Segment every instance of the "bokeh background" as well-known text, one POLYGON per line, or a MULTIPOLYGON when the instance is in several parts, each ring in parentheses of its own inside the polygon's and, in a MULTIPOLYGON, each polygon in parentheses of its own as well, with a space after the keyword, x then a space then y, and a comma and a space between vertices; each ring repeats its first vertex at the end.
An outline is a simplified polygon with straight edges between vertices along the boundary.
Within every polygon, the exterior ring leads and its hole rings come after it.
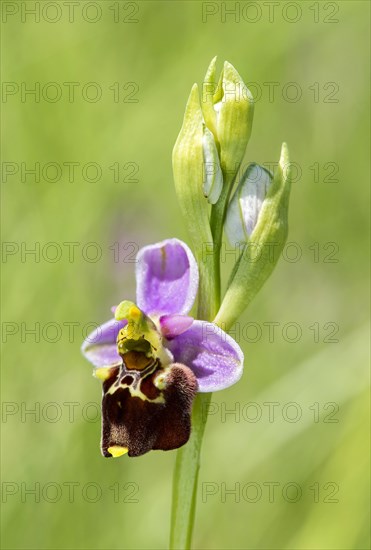
MULTIPOLYGON (((369 2, 280 2, 271 13, 266 2, 107 2, 78 2, 72 13, 64 2, 39 2, 40 19, 26 11, 35 8, 35 2, 2 2, 3 151, 2 408, 2 545, 10 549, 158 549, 167 547, 174 452, 154 452, 137 459, 106 460, 100 456, 100 386, 78 349, 87 330, 110 317, 110 305, 135 296, 134 255, 140 246, 173 236, 188 240, 172 184, 171 151, 182 122, 186 99, 194 81, 200 82, 213 55, 234 64, 257 98, 253 133, 245 158, 264 164, 278 160, 281 141, 287 141, 298 172, 291 190, 290 243, 274 274, 241 320, 237 337, 246 355, 245 375, 238 385, 214 395, 204 443, 194 539, 194 548, 357 549, 369 548, 368 301, 368 216, 369 82, 368 49, 369 2), (40 178, 27 172, 40 162, 40 178), (25 92, 40 85, 40 97, 25 92), (73 177, 67 170, 76 162, 73 177)), ((226 276, 233 265, 233 253, 222 266, 226 276)))

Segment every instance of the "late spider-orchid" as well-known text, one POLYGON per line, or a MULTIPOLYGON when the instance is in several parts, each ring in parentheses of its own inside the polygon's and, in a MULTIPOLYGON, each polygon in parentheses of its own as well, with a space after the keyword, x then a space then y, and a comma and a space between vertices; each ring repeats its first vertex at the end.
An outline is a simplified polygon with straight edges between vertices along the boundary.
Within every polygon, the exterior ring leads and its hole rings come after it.
POLYGON ((210 392, 223 389, 233 384, 241 377, 243 365, 243 354, 237 343, 215 324, 194 319, 188 315, 193 305, 198 290, 198 268, 192 253, 184 243, 176 239, 170 239, 141 249, 138 254, 136 271, 137 285, 136 303, 125 301, 115 308, 115 318, 97 328, 84 342, 82 351, 95 368, 94 374, 103 381, 102 422, 102 454, 107 457, 116 457, 126 453, 130 456, 139 456, 153 449, 171 450, 188 442, 191 427, 190 416, 193 399, 197 391, 210 392))

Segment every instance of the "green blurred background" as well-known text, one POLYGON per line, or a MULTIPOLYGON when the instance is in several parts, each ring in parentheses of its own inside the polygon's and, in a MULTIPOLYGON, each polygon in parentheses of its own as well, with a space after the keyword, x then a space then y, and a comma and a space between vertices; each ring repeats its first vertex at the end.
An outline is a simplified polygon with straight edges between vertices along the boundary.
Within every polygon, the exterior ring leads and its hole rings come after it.
MULTIPOLYGON (((65 2, 40 2, 40 22, 26 12, 35 2, 3 2, 2 75, 4 83, 2 104, 3 156, 2 413, 2 539, 4 549, 142 549, 165 548, 168 540, 172 471, 176 453, 154 452, 137 459, 104 460, 100 454, 99 385, 79 350, 85 331, 110 317, 109 306, 135 295, 133 255, 140 246, 173 236, 188 240, 172 184, 171 151, 182 122, 186 99, 194 80, 200 83, 212 56, 231 61, 254 93, 261 92, 246 160, 262 163, 277 161, 282 140, 287 141, 300 174, 292 186, 289 241, 294 243, 241 321, 239 341, 246 355, 245 374, 240 384, 214 395, 204 443, 194 540, 195 548, 340 549, 369 548, 368 316, 368 204, 369 94, 368 41, 369 2, 280 2, 273 14, 265 2, 78 2, 72 15, 65 2), (40 100, 23 92, 40 82, 40 100), (24 171, 40 163, 40 181, 24 171), (70 177, 65 163, 77 162, 74 177, 70 177), (66 82, 74 83, 75 96, 69 98, 66 82), (274 337, 270 337, 268 323, 276 323, 274 337), (115 162, 120 166, 119 181, 115 181, 115 162), (96 182, 93 164, 102 172, 96 182), (36 255, 24 253, 36 246, 36 255), (97 89, 102 97, 93 102, 97 89)), ((223 267, 226 275, 233 265, 231 254, 223 267)))

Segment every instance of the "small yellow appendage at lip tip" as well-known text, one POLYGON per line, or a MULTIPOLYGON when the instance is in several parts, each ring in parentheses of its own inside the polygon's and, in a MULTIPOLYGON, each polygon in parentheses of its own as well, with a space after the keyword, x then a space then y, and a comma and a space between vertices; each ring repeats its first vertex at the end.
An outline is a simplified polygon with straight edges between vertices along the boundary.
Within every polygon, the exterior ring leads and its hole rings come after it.
POLYGON ((113 447, 108 447, 108 452, 115 458, 119 457, 127 453, 128 452, 128 448, 120 446, 111 446, 113 447))

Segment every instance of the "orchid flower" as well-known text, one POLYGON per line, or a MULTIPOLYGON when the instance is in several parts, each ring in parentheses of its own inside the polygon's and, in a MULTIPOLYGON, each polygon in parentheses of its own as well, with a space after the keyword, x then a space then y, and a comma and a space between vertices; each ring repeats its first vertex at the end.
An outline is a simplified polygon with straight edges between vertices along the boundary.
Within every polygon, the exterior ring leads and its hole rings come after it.
POLYGON ((87 359, 94 365, 94 373, 103 383, 101 451, 105 457, 117 457, 126 453, 130 456, 138 456, 155 449, 170 450, 185 445, 190 436, 192 403, 197 392, 211 392, 227 388, 239 380, 243 369, 243 353, 234 339, 213 323, 194 319, 189 314, 197 294, 199 277, 197 263, 189 247, 178 239, 170 239, 143 248, 138 252, 136 268, 136 303, 124 301, 114 308, 115 317, 97 328, 83 343, 82 350, 87 359))

